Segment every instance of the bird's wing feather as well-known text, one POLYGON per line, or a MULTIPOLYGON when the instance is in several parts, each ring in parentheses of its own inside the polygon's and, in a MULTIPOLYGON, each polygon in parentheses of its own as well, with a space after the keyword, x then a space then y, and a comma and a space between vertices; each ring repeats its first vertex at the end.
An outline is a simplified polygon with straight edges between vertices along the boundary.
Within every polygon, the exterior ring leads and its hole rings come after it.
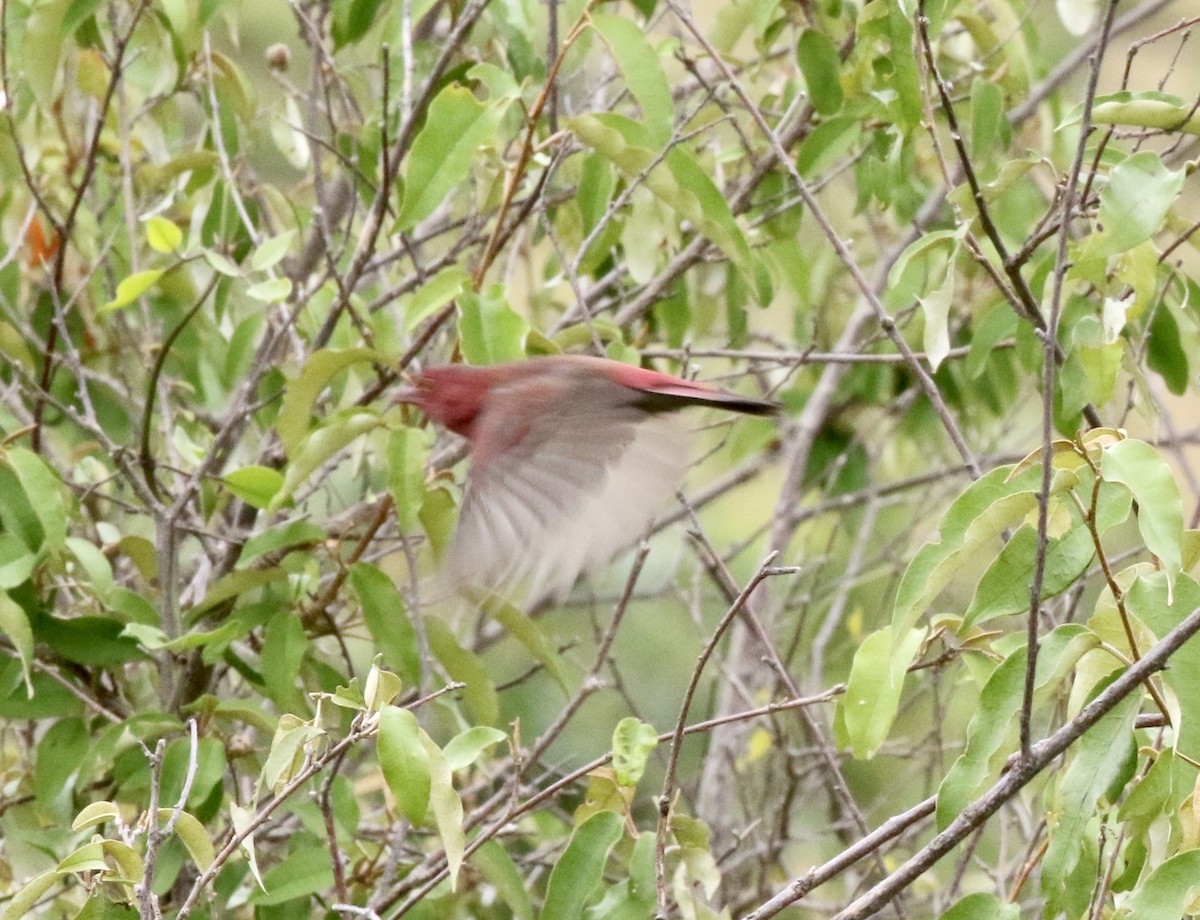
POLYGON ((498 389, 490 396, 474 433, 475 456, 457 530, 446 561, 445 574, 454 584, 525 596, 527 602, 567 591, 582 570, 604 562, 642 533, 686 471, 688 453, 686 431, 669 417, 651 416, 636 406, 637 392, 608 381, 563 379, 521 382, 498 389))

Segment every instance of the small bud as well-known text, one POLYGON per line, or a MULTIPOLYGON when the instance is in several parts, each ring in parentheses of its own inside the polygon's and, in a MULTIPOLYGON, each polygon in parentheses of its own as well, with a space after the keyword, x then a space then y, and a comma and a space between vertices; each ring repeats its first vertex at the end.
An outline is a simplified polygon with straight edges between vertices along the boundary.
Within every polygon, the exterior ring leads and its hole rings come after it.
POLYGON ((275 43, 268 47, 265 52, 265 58, 269 66, 274 70, 285 71, 289 66, 291 55, 291 51, 288 45, 281 43, 275 43))

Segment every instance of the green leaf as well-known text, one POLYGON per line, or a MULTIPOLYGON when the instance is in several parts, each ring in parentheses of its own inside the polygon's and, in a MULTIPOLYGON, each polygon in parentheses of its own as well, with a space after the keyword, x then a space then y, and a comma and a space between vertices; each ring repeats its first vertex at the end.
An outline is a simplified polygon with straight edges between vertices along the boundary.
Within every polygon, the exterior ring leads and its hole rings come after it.
POLYGON ((335 376, 348 367, 360 363, 374 363, 383 360, 374 350, 362 348, 341 350, 321 350, 313 353, 295 379, 290 381, 284 395, 276 425, 276 430, 289 456, 299 446, 310 426, 310 420, 317 398, 335 376))
POLYGON ((36 568, 37 557, 18 536, 8 533, 0 533, 0 590, 12 589, 24 583, 36 568))
POLYGON ((104 859, 104 852, 100 842, 94 841, 83 845, 74 851, 60 862, 56 867, 56 871, 61 874, 89 872, 107 872, 109 868, 104 859))
POLYGON ((410 332, 425 319, 469 288, 470 276, 460 267, 455 265, 444 269, 415 291, 405 310, 405 330, 410 332))
POLYGON ((364 410, 351 410, 346 413, 333 417, 326 426, 313 431, 285 469, 283 484, 267 508, 271 511, 278 510, 315 471, 331 459, 341 450, 361 436, 379 427, 382 422, 375 413, 364 410))
POLYGON ((1155 757, 1147 772, 1136 780, 1120 807, 1117 817, 1121 821, 1128 822, 1131 835, 1144 836, 1153 821, 1162 816, 1173 814, 1182 804, 1185 796, 1192 792, 1194 784, 1186 774, 1190 769, 1181 758, 1176 757, 1173 748, 1166 748, 1155 757))
MULTIPOLYGON (((256 892, 249 898, 252 904, 263 906, 282 904, 332 889, 334 882, 334 874, 329 851, 322 841, 306 840, 297 846, 279 863, 271 867, 263 877, 262 882, 263 891, 256 892)), ((306 911, 308 905, 304 903, 303 907, 306 911)))
POLYGON ((845 693, 838 704, 848 741, 856 759, 872 758, 887 737, 896 716, 908 666, 920 647, 924 631, 911 629, 895 643, 895 630, 884 628, 869 635, 855 653, 845 693))
POLYGON ((34 697, 34 689, 31 681, 30 664, 33 659, 34 641, 32 630, 26 613, 6 592, 0 591, 0 631, 11 641, 20 661, 21 672, 29 699, 34 697))
MULTIPOLYGON (((1200 584, 1186 574, 1180 577, 1172 590, 1167 573, 1159 571, 1139 575, 1126 592, 1126 608, 1130 615, 1161 639, 1200 605, 1200 584)), ((1170 667, 1163 671, 1161 678, 1179 700, 1179 717, 1173 727, 1176 748, 1180 754, 1192 759, 1200 759, 1200 642, 1189 641, 1173 654, 1170 667)))
POLYGON ((463 769, 473 764, 483 752, 496 744, 507 740, 507 735, 498 729, 487 726, 475 726, 456 735, 445 747, 443 751, 451 771, 463 769))
POLYGON ((1124 252, 1149 239, 1160 230, 1169 211, 1181 192, 1185 177, 1185 170, 1167 170, 1157 153, 1149 150, 1143 150, 1129 156, 1111 170, 1107 184, 1101 189, 1098 221, 1101 228, 1083 243, 1082 261, 1107 257, 1124 252))
POLYGON ((101 602, 107 604, 108 599, 115 586, 112 568, 103 552, 92 543, 81 538, 67 536, 64 542, 79 567, 77 578, 82 588, 89 591, 101 602))
POLYGON ((450 767, 443 753, 427 734, 422 731, 419 736, 429 758, 430 778, 430 804, 442 843, 448 869, 451 891, 455 890, 459 871, 465 853, 466 841, 463 826, 463 807, 460 797, 453 787, 450 767))
POLYGON ((169 254, 177 251, 182 244, 183 238, 182 232, 174 222, 160 216, 152 216, 146 223, 146 230, 147 240, 151 248, 160 253, 169 254))
POLYGON ((262 242, 255 250, 251 258, 251 268, 255 271, 265 271, 280 262, 286 254, 296 234, 296 230, 288 230, 262 242))
POLYGON ((649 756, 658 745, 657 734, 652 726, 634 717, 626 717, 619 722, 613 734, 613 765, 618 785, 635 788, 642 776, 649 756))
POLYGON ((362 697, 363 706, 369 711, 374 712, 378 711, 397 697, 403 688, 403 681, 394 673, 379 666, 381 656, 377 656, 363 684, 362 697))
POLYGON ((953 249, 958 233, 952 230, 939 230, 923 235, 908 245, 889 269, 888 285, 891 290, 917 288, 921 285, 921 279, 931 272, 929 259, 939 250, 945 248, 953 249))
POLYGON ((83 808, 72 822, 71 827, 73 831, 79 831, 117 818, 120 813, 118 808, 114 803, 107 801, 99 801, 91 803, 83 808))
POLYGON ((283 484, 283 475, 274 469, 257 465, 250 465, 233 471, 223 476, 222 480, 236 496, 254 508, 266 509, 283 484))
POLYGON ((641 179, 652 194, 692 224, 718 247, 735 265, 760 303, 770 301, 769 285, 761 282, 761 265, 751 254, 745 239, 723 195, 709 176, 681 146, 673 147, 667 154, 663 163, 655 164, 660 155, 655 149, 643 126, 617 114, 608 113, 600 115, 584 115, 572 119, 567 123, 583 142, 611 161, 630 179, 641 179))
POLYGON ((70 813, 77 771, 89 745, 89 735, 81 719, 63 719, 53 723, 38 743, 33 780, 33 790, 36 801, 46 815, 65 821, 70 813))
POLYGON ((386 452, 387 460, 388 488, 393 500, 401 533, 412 534, 419 525, 419 511, 426 495, 425 463, 430 447, 430 433, 428 429, 402 428, 390 434, 386 452))
POLYGON ((45 117, 50 117, 56 96, 63 82, 64 72, 58 65, 66 45, 62 28, 72 0, 52 0, 32 7, 21 34, 19 62, 16 66, 22 73, 22 84, 35 98, 45 117))
POLYGON ((839 116, 820 122, 802 141, 797 159, 797 169, 803 178, 811 179, 827 171, 850 152, 863 136, 863 127, 858 119, 847 116, 839 116))
POLYGON ((448 489, 443 487, 428 488, 418 514, 422 527, 427 535, 434 558, 440 560, 449 544, 457 517, 457 506, 448 489))
POLYGON ((480 147, 492 141, 507 104, 486 104, 479 102, 469 90, 452 83, 440 91, 431 104, 424 126, 414 140, 405 175, 403 203, 396 221, 396 230, 406 231, 430 215, 454 188, 466 179, 480 147))
MULTIPOLYGON (((110 878, 115 881, 118 876, 122 881, 135 882, 143 878, 144 868, 144 861, 139 853, 127 844, 118 840, 106 839, 101 841, 101 847, 104 854, 107 858, 116 864, 117 872, 110 874, 110 878)), ((109 920, 109 916, 105 916, 103 920, 109 920)))
POLYGON ((261 784, 276 793, 289 783, 302 768, 305 756, 303 746, 322 735, 321 730, 293 715, 285 714, 280 720, 276 728, 269 751, 261 771, 261 784))
POLYGON ((484 606, 487 613, 526 648, 536 659, 544 665, 565 693, 569 691, 571 680, 567 665, 563 658, 558 652, 554 642, 546 635, 533 619, 511 604, 490 597, 484 606))
POLYGON ((1100 464, 1101 474, 1106 481, 1122 483, 1129 490, 1138 504, 1138 525, 1147 549, 1159 558, 1170 586, 1182 568, 1182 548, 1184 525, 1182 502, 1178 486, 1166 461, 1150 444, 1134 439, 1125 439, 1104 449, 1100 464))
POLYGON ((1186 392, 1190 377, 1190 362, 1181 337, 1179 326, 1172 310, 1166 303, 1160 303, 1153 313, 1149 330, 1147 358, 1147 366, 1162 376, 1169 392, 1178 396, 1186 392))
POLYGON ((188 611, 188 619, 194 623, 200 616, 219 605, 263 586, 282 579, 286 577, 286 573, 276 567, 262 569, 236 570, 222 577, 210 586, 202 601, 188 611))
MULTIPOLYGON (((654 835, 643 833, 634 842, 632 854, 629 858, 627 878, 607 887, 601 900, 587 911, 587 920, 643 920, 655 914, 655 871, 654 867, 655 845, 654 835)), ((692 847, 684 845, 680 852, 689 853, 694 851, 692 847)), ((677 815, 672 814, 672 826, 674 830, 677 815)), ((698 912, 697 916, 706 916, 698 912)))
POLYGON ((1172 856, 1153 870, 1113 915, 1115 920, 1178 920, 1187 913, 1189 907, 1200 893, 1200 850, 1193 849, 1172 856))
POLYGON ((381 770, 401 813, 416 827, 424 824, 429 809, 431 794, 431 762, 415 716, 409 711, 389 704, 381 710, 379 718, 378 751, 381 770))
POLYGON ((124 627, 122 623, 108 617, 82 616, 67 618, 54 617, 35 609, 30 612, 31 625, 38 640, 47 644, 66 659, 84 665, 115 668, 145 658, 144 654, 135 641, 121 636, 124 627))
POLYGON ((34 909, 48 891, 59 883, 61 874, 52 868, 35 876, 14 894, 0 915, 0 920, 23 920, 34 915, 34 909))
POLYGON ((499 701, 487 670, 477 656, 460 645, 450 628, 440 618, 428 617, 424 622, 430 649, 452 679, 466 685, 461 694, 472 722, 478 724, 495 725, 499 717, 499 701))
POLYGON ((415 630, 409 618, 407 607, 392 580, 373 564, 359 562, 352 566, 349 573, 349 584, 359 601, 367 627, 376 648, 389 668, 396 672, 407 686, 418 686, 420 682, 421 666, 415 630))
POLYGON ((807 29, 801 33, 797 46, 797 60, 814 108, 819 114, 827 116, 836 114, 842 108, 844 97, 840 79, 841 62, 838 50, 830 37, 823 30, 807 29))
POLYGON ((977 563, 986 544, 998 539, 1005 529, 1017 525, 1037 504, 1036 484, 1039 478, 1031 468, 1009 482, 1008 476, 1013 466, 995 468, 970 485, 948 508, 939 524, 939 540, 922 547, 908 565, 898 587, 891 628, 899 635, 914 626, 927 606, 941 593, 955 573, 965 566, 977 563))
MULTIPOLYGON (((176 817, 174 833, 182 842, 201 872, 207 871, 215 860, 215 851, 213 843, 206 828, 195 816, 186 811, 180 811, 176 817)), ((173 809, 164 808, 159 810, 159 821, 164 824, 175 814, 173 809)))
POLYGON ((1019 920, 1020 909, 1017 904, 1001 900, 994 894, 982 892, 975 892, 964 897, 940 916, 940 920, 1019 920))
POLYGON ((552 870, 548 883, 546 897, 539 915, 540 920, 578 920, 596 888, 600 883, 609 852, 623 834, 623 818, 613 812, 603 811, 593 815, 575 829, 565 850, 552 870))
POLYGON ((971 86, 971 152, 973 157, 981 160, 1007 144, 1008 126, 1005 110, 1004 93, 1001 87, 983 77, 976 77, 971 86))
POLYGON ((0 453, 0 461, 15 474, 27 501, 40 526, 41 536, 37 543, 26 542, 30 549, 57 550, 64 545, 67 531, 68 504, 63 485, 57 474, 38 456, 26 448, 14 447, 0 453))
MULTIPOLYGON (((1098 97, 1091 113, 1093 124, 1120 125, 1194 134, 1200 134, 1200 115, 1195 112, 1192 102, 1175 95, 1154 91, 1122 92, 1098 97)), ((1079 121, 1076 113, 1072 121, 1079 121)))
POLYGON ((384 0, 348 0, 335 6, 333 34, 335 49, 356 42, 364 36, 374 23, 379 11, 384 6, 384 0))
MULTIPOLYGON (((258 868, 253 833, 248 833, 240 842, 239 847, 246 856, 248 868, 261 890, 265 891, 262 878, 258 868)), ((230 820, 237 834, 242 834, 250 827, 255 815, 255 809, 248 807, 243 807, 236 804, 230 804, 230 820)))
POLYGON ((263 675, 267 693, 272 699, 285 709, 304 705, 303 694, 296 685, 301 665, 308 650, 308 640, 301 620, 289 610, 285 610, 270 619, 264 631, 261 659, 263 675))
POLYGON ((242 271, 234 262, 224 255, 208 249, 202 250, 202 255, 205 260, 214 270, 223 275, 236 278, 242 276, 242 271))
MULTIPOLYGON (((998 777, 1018 728, 1014 715, 1023 704, 1027 650, 1022 646, 1012 652, 992 672, 984 684, 975 713, 968 726, 966 746, 944 778, 938 790, 936 814, 938 830, 945 829, 983 789, 989 780, 998 777)), ((1099 645, 1099 639, 1092 631, 1075 623, 1057 627, 1040 643, 1035 678, 1035 703, 1058 687, 1085 654, 1099 645)))
POLYGON ((119 282, 114 298, 100 307, 100 313, 110 312, 128 306, 152 288, 165 273, 165 269, 151 269, 132 274, 119 282))
POLYGON ((627 18, 598 12, 591 15, 591 24, 601 35, 611 52, 641 110, 648 138, 653 146, 662 147, 670 140, 675 111, 671 91, 657 54, 647 40, 644 30, 627 18))
MULTIPOLYGON (((1136 749, 1133 731, 1134 719, 1141 704, 1141 695, 1134 693, 1127 696, 1090 728, 1072 748, 1069 765, 1063 773, 1050 811, 1048 846, 1042 863, 1041 888, 1047 899, 1047 915, 1057 915, 1068 894, 1068 888, 1076 881, 1073 877, 1082 855, 1086 829, 1096 817, 1096 810, 1104 793, 1122 773, 1136 749)), ((1107 681, 1092 690, 1094 695, 1111 681, 1107 681)), ((1094 879, 1095 865, 1089 865, 1088 870, 1094 879)))
POLYGON ((942 781, 937 794, 937 826, 940 831, 948 826, 975 797, 990 776, 1000 769, 992 762, 1013 730, 1013 713, 1019 711, 1023 696, 1027 651, 1022 647, 1013 652, 994 670, 984 686, 975 713, 968 726, 966 746, 942 781))
POLYGON ((281 277, 278 278, 270 279, 254 284, 247 288, 246 292, 247 296, 265 303, 283 302, 292 294, 293 284, 289 278, 281 277))
POLYGON ((525 357, 524 341, 529 329, 528 322, 509 306, 502 285, 493 285, 479 295, 466 290, 458 297, 459 319, 458 330, 463 354, 471 365, 487 365, 519 360, 525 357))
POLYGON ((325 529, 305 520, 291 520, 273 527, 252 537, 246 541, 238 558, 238 566, 245 568, 268 554, 277 553, 296 547, 310 548, 323 542, 330 536, 325 529))
MULTIPOLYGON (((1025 524, 1016 530, 981 578, 963 621, 962 630, 997 617, 1029 610, 1032 579, 1036 564, 1037 546, 1037 530, 1033 525, 1025 524)), ((1073 585, 1086 570, 1095 554, 1091 533, 1079 522, 1066 535, 1048 540, 1042 596, 1043 600, 1059 595, 1073 585)))
POLYGON ((524 878, 504 848, 496 840, 489 840, 473 852, 469 858, 472 865, 496 890, 500 898, 510 909, 515 920, 533 920, 534 912, 524 878))

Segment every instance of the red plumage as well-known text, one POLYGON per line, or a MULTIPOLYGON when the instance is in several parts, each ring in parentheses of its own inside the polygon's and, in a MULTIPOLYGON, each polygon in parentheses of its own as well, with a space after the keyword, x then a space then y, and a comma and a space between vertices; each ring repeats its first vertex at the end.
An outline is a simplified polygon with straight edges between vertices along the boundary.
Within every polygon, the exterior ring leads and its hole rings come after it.
POLYGON ((484 367, 453 365, 425 369, 396 400, 415 404, 432 420, 467 439, 472 452, 471 468, 459 524, 445 563, 446 575, 454 584, 504 592, 525 591, 529 600, 568 589, 582 570, 603 562, 638 537, 687 470, 687 434, 672 418, 674 411, 691 406, 712 406, 754 415, 772 414, 778 405, 596 356, 558 356, 484 367))

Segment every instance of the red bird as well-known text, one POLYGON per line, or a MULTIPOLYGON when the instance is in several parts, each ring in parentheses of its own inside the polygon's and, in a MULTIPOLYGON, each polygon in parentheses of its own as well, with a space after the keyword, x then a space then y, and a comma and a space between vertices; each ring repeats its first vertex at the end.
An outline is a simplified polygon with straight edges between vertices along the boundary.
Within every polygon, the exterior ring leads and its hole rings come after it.
POLYGON ((452 584, 508 593, 524 589, 530 601, 567 590, 583 570, 606 561, 645 530, 662 501, 682 478, 688 463, 687 432, 671 417, 675 411, 692 406, 711 406, 753 415, 773 414, 778 405, 611 360, 584 356, 556 356, 491 366, 450 365, 426 369, 417 376, 414 388, 399 392, 396 401, 414 404, 431 419, 468 440, 473 458, 457 530, 444 563, 452 584))

